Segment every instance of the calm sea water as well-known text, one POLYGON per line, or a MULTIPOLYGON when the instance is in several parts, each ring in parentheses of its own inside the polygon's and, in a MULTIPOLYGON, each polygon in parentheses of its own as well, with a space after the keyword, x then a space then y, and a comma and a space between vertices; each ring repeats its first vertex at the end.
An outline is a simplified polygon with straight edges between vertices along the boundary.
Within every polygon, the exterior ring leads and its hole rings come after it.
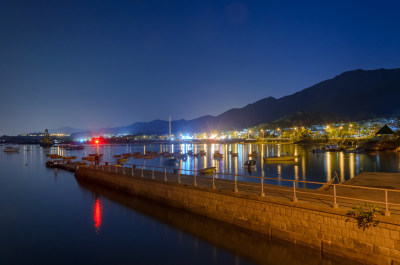
MULTIPOLYGON (((81 151, 66 151, 55 148, 43 149, 38 146, 21 146, 20 153, 7 154, 2 151, 4 147, 0 145, 0 264, 344 264, 343 259, 335 262, 335 258, 321 257, 319 252, 284 242, 266 239, 255 234, 249 234, 228 225, 182 211, 85 183, 78 183, 71 172, 45 168, 46 153, 64 152, 64 155, 75 155, 84 156, 95 151, 91 146, 81 151)), ((271 176, 325 181, 329 177, 328 170, 338 168, 345 178, 349 178, 360 170, 376 170, 399 171, 399 160, 397 154, 360 155, 323 154, 318 157, 313 155, 306 149, 294 146, 239 146, 214 146, 206 147, 209 155, 216 147, 227 153, 233 147, 241 153, 236 161, 227 156, 219 161, 213 161, 210 155, 201 161, 192 160, 182 161, 181 167, 190 168, 216 165, 219 171, 229 172, 236 171, 245 174, 264 174, 271 176), (248 160, 245 154, 257 147, 258 152, 297 152, 304 157, 298 164, 282 165, 259 165, 257 171, 252 173, 246 172, 242 167, 243 161, 248 160)), ((105 159, 111 160, 113 154, 143 150, 169 150, 171 146, 150 145, 145 147, 141 146, 103 146, 100 151, 105 154, 105 159)), ((157 159, 144 161, 130 161, 137 164, 144 163, 158 165, 163 165, 164 161, 157 159)), ((183 150, 194 146, 178 146, 183 150)))
MULTIPOLYGON (((201 144, 196 145, 192 144, 168 145, 152 144, 154 145, 129 145, 111 146, 107 145, 98 147, 100 153, 104 153, 104 161, 117 162, 113 155, 125 153, 153 151, 162 152, 174 152, 180 149, 182 153, 186 153, 190 150, 197 154, 200 150, 205 150, 208 155, 197 158, 190 158, 180 161, 179 167, 187 170, 200 169, 208 167, 217 167, 217 172, 244 175, 252 175, 275 178, 279 181, 267 181, 272 184, 287 185, 292 184, 278 179, 289 179, 304 180, 320 182, 328 182, 334 175, 336 170, 341 181, 347 180, 364 171, 400 172, 400 153, 390 152, 360 153, 361 154, 338 152, 330 152, 315 154, 311 152, 312 147, 296 145, 246 144, 231 144, 227 145, 223 144, 201 144), (265 163, 262 158, 267 157, 286 154, 293 155, 298 155, 300 159, 296 162, 265 163), (244 167, 244 163, 250 159, 256 160, 257 166, 256 170, 249 171, 244 167), (212 158, 214 151, 218 151, 223 154, 223 158, 217 159, 212 158), (260 156, 254 158, 249 158, 249 154, 256 150, 260 156), (238 157, 231 157, 230 152, 238 153, 238 157)), ((129 158, 128 164, 145 165, 152 166, 165 167, 167 158, 157 157, 151 160, 129 158)), ((96 153, 96 148, 92 146, 88 146, 85 150, 77 151, 68 151, 63 149, 53 148, 49 152, 64 155, 86 156, 90 153, 96 153)), ((222 178, 231 178, 228 176, 218 176, 222 178)), ((250 182, 252 179, 246 178, 250 182)))

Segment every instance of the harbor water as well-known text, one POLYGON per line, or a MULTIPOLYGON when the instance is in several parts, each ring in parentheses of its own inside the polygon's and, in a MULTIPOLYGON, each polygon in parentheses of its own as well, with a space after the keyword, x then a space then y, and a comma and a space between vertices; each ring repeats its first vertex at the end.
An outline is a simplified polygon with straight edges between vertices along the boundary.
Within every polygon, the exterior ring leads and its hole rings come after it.
MULTIPOLYGON (((86 183, 78 183, 71 172, 46 168, 47 154, 56 153, 69 156, 74 155, 81 157, 96 152, 96 146, 88 146, 81 150, 67 150, 54 147, 45 149, 35 145, 21 145, 19 153, 3 153, 4 146, 0 146, 0 264, 215 264, 354 264, 334 257, 322 257, 320 252, 286 242, 267 238, 238 229, 232 226, 149 201, 123 194, 86 183)), ((207 156, 200 158, 189 158, 180 162, 180 168, 189 169, 216 166, 218 172, 261 175, 279 178, 294 178, 318 181, 328 181, 333 171, 337 170, 341 178, 347 179, 362 171, 399 171, 399 156, 395 153, 363 154, 326 153, 315 156, 307 148, 291 145, 202 145, 195 147, 207 151, 207 156), (301 155, 299 162, 288 164, 266 164, 261 161, 261 157, 275 154, 278 152, 301 155), (246 171, 243 166, 249 155, 254 150, 258 150, 257 169, 254 173, 246 171), (218 148, 225 155, 219 160, 213 160, 212 153, 218 148), (238 152, 238 158, 233 158, 228 155, 231 150, 238 152)), ((178 148, 184 152, 194 149, 193 145, 123 145, 119 146, 99 146, 98 151, 104 154, 104 160, 115 161, 112 155, 130 152, 157 151, 173 151, 178 148)), ((165 162, 162 157, 149 160, 129 160, 129 163, 163 166, 165 162)))

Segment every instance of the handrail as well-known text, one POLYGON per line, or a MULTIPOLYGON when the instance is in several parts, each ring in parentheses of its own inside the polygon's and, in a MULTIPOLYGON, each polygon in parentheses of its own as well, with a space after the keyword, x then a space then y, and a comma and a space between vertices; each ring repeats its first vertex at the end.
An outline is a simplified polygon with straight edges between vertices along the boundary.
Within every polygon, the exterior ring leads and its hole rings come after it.
MULTIPOLYGON (((251 186, 257 188, 257 182, 247 182, 243 180, 239 180, 238 177, 260 179, 260 187, 261 189, 260 196, 264 198, 264 180, 284 181, 293 183, 293 189, 281 189, 268 186, 267 190, 276 190, 293 193, 293 202, 298 202, 297 194, 308 194, 321 197, 333 198, 333 208, 338 208, 337 199, 351 200, 383 204, 385 205, 385 215, 390 216, 389 206, 400 206, 398 203, 389 203, 388 198, 388 191, 400 193, 400 190, 385 189, 381 188, 359 186, 343 184, 335 184, 331 183, 328 187, 333 187, 333 195, 329 194, 324 194, 316 192, 311 193, 303 190, 297 190, 296 187, 297 183, 324 185, 328 184, 326 183, 301 180, 283 179, 259 176, 252 176, 230 173, 223 173, 214 171, 212 175, 212 188, 216 189, 215 180, 215 175, 229 176, 233 176, 234 180, 232 184, 234 184, 234 191, 235 193, 239 191, 239 186, 251 186), (368 200, 356 197, 338 196, 336 192, 337 187, 354 188, 367 190, 384 191, 385 193, 385 201, 368 200), (255 185, 249 185, 245 183, 254 183, 255 185)), ((147 168, 151 168, 151 178, 154 179, 154 169, 163 169, 164 172, 158 171, 160 173, 164 175, 163 181, 168 181, 167 174, 167 170, 173 170, 174 174, 178 174, 178 183, 181 183, 181 172, 193 172, 193 181, 193 186, 197 186, 197 177, 198 173, 201 173, 201 170, 188 169, 184 169, 172 167, 144 165, 126 163, 122 164, 118 163, 107 162, 107 165, 95 165, 97 170, 104 170, 104 167, 108 167, 108 171, 111 172, 111 167, 115 166, 115 173, 118 173, 118 168, 122 168, 122 174, 126 175, 125 169, 132 168, 131 175, 134 176, 134 167, 140 170, 140 176, 144 178, 144 170, 147 168)), ((89 167, 94 168, 93 164, 89 167)), ((192 176, 192 175, 183 175, 186 176, 192 176)), ((208 180, 203 178, 203 180, 208 180)))

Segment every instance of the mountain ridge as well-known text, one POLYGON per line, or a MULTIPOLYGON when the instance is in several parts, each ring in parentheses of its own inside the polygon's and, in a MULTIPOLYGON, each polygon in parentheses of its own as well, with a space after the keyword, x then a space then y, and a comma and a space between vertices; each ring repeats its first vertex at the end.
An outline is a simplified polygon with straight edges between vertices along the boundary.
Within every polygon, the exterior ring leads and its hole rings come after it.
MULTIPOLYGON (((242 129, 264 123, 270 123, 299 113, 316 113, 322 119, 326 117, 337 117, 334 119, 355 120, 367 119, 380 116, 400 114, 400 104, 395 100, 400 98, 400 68, 390 69, 366 70, 358 69, 344 72, 330 79, 325 80, 289 95, 279 98, 267 97, 246 105, 241 108, 232 108, 216 116, 208 115, 189 120, 176 120, 172 122, 172 132, 208 132, 214 130, 242 129)), ((138 134, 142 133, 159 134, 168 134, 168 122, 158 119, 148 122, 137 122, 127 126, 95 130, 95 133, 101 131, 113 134, 138 134)))

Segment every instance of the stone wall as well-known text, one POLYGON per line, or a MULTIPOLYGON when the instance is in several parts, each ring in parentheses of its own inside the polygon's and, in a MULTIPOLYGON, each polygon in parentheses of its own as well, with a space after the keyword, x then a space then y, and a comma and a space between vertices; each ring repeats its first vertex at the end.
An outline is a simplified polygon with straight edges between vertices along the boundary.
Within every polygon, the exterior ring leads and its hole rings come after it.
POLYGON ((364 263, 377 264, 400 264, 400 221, 394 217, 381 217, 382 221, 377 227, 365 230, 359 229, 354 221, 346 221, 346 210, 320 206, 315 204, 300 202, 293 203, 279 198, 253 196, 244 194, 183 185, 175 183, 163 182, 144 178, 130 177, 84 168, 80 168, 76 173, 76 178, 96 183, 125 192, 154 200, 198 214, 222 221, 263 234, 321 250, 324 253, 344 256, 364 263))

